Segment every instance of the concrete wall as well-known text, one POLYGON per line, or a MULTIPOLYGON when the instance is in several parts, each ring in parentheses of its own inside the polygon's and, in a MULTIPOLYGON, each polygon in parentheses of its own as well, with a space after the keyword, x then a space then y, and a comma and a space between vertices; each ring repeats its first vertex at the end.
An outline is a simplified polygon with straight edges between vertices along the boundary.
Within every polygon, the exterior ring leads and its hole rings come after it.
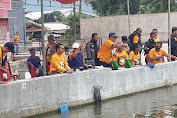
MULTIPOLYGON (((129 36, 128 23, 128 17, 125 15, 122 16, 114 16, 95 18, 87 18, 89 19, 82 18, 80 23, 81 27, 81 39, 86 39, 90 40, 91 38, 91 34, 95 32, 99 34, 100 38, 102 38, 104 42, 108 37, 109 32, 115 32, 119 35, 118 39, 120 43, 121 36, 125 35, 128 36, 129 36)), ((134 15, 130 15, 130 22, 131 28, 130 26, 131 33, 136 30, 136 28, 140 27, 143 31, 142 36, 142 41, 143 43, 149 39, 149 35, 152 30, 153 29, 157 29, 159 30, 159 34, 158 37, 159 37, 161 41, 167 41, 168 39, 168 14, 166 13, 159 13, 157 14, 150 14, 134 15)), ((171 27, 177 26, 177 13, 175 12, 176 13, 171 13, 171 27)))
POLYGON ((169 82, 177 83, 177 62, 170 62, 172 63, 159 64, 153 69, 147 67, 129 68, 131 69, 113 71, 110 69, 99 69, 91 70, 80 72, 76 72, 72 74, 60 74, 43 77, 36 78, 25 80, 14 81, 4 85, 0 85, 0 91, 1 89, 0 96, 1 101, 0 104, 0 117, 3 118, 11 118, 11 117, 15 118, 27 116, 34 115, 41 113, 49 112, 50 111, 57 110, 59 106, 65 103, 69 106, 74 106, 83 104, 93 102, 93 86, 96 84, 102 86, 101 92, 102 100, 114 97, 142 91, 159 87, 164 86, 169 82))

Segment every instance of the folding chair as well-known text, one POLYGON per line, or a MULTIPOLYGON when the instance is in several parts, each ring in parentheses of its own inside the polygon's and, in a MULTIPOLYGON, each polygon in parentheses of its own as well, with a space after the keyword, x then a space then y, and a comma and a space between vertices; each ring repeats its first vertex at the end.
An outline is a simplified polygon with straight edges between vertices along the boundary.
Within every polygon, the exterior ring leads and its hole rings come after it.
POLYGON ((35 68, 32 63, 28 62, 28 67, 30 71, 30 73, 32 77, 32 78, 37 77, 37 75, 35 69, 35 68))
POLYGON ((7 60, 7 62, 9 70, 9 77, 13 77, 14 80, 16 80, 16 78, 20 79, 20 75, 18 74, 12 74, 10 64, 7 60))

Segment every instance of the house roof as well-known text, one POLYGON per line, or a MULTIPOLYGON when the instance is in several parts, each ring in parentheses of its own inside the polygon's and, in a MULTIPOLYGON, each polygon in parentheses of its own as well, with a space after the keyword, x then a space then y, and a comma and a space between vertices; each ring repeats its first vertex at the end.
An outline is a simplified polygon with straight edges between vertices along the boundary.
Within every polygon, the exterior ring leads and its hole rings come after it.
MULTIPOLYGON (((73 13, 73 9, 61 9, 61 10, 47 11, 44 12, 44 14, 51 13, 55 11, 59 11, 66 17, 73 13)), ((41 12, 32 12, 27 14, 24 16, 32 20, 38 20, 41 16, 41 12)), ((91 17, 96 17, 96 15, 94 14, 83 12, 81 12, 91 17)), ((79 12, 77 9, 76 12, 79 12)))

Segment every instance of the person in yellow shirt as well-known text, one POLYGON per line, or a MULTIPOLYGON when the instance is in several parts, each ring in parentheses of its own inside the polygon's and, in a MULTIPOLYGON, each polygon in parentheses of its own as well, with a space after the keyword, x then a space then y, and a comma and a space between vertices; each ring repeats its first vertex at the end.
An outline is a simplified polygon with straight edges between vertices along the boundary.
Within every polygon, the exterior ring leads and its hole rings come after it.
POLYGON ((51 61, 49 74, 54 73, 65 73, 65 72, 70 74, 70 72, 71 74, 74 70, 69 67, 65 57, 65 54, 62 52, 64 52, 64 48, 63 44, 59 44, 61 43, 57 44, 56 45, 56 51, 54 55, 52 56, 51 61))
POLYGON ((113 69, 117 69, 121 67, 125 68, 126 67, 130 67, 128 68, 132 67, 132 66, 129 59, 128 55, 126 51, 124 51, 124 47, 121 47, 117 48, 117 49, 113 56, 113 69))
MULTIPOLYGON (((122 43, 127 44, 127 39, 128 41, 127 37, 128 36, 122 36, 122 43)), ((125 51, 129 54, 130 53, 130 49, 128 45, 124 48, 123 52, 124 51, 125 51)))
POLYGON ((55 53, 55 49, 56 45, 55 40, 53 35, 49 35, 48 38, 48 43, 46 47, 46 61, 50 62, 52 55, 56 54, 55 53))
POLYGON ((151 31, 155 33, 155 37, 154 41, 156 42, 160 42, 160 40, 157 36, 158 34, 158 30, 156 29, 154 29, 151 31))
POLYGON ((131 52, 134 48, 134 44, 140 44, 138 45, 142 46, 141 38, 142 30, 141 28, 137 28, 136 31, 134 31, 129 37, 130 41, 129 44, 130 50, 131 52))
MULTIPOLYGON (((0 46, 0 71, 3 71, 3 73, 9 73, 9 71, 7 70, 9 70, 7 62, 7 53, 9 52, 14 53, 14 44, 10 42, 7 42, 4 46, 0 46)), ((1 81, 1 77, 0 79, 1 81)))
POLYGON ((106 40, 102 46, 97 54, 98 59, 99 57, 100 65, 103 65, 105 67, 111 67, 112 69, 112 62, 111 64, 112 60, 112 52, 113 48, 117 48, 122 46, 125 47, 128 45, 126 44, 114 44, 115 40, 116 42, 117 37, 116 33, 109 33, 109 39, 106 40))
POLYGON ((16 54, 18 54, 19 50, 19 46, 20 40, 19 33, 17 31, 16 34, 14 37, 14 44, 16 48, 16 54))
MULTIPOLYGON (((155 48, 151 49, 149 53, 149 56, 148 63, 156 64, 164 62, 162 61, 165 55, 165 57, 166 57, 170 56, 169 55, 165 50, 161 49, 162 45, 162 42, 157 42, 155 48)), ((176 57, 172 55, 171 54, 171 58, 175 59, 176 61, 177 59, 177 57, 176 57)))
POLYGON ((140 52, 141 48, 139 44, 134 44, 134 48, 133 51, 130 52, 129 57, 130 62, 132 66, 138 65, 142 65, 141 61, 141 57, 140 52))

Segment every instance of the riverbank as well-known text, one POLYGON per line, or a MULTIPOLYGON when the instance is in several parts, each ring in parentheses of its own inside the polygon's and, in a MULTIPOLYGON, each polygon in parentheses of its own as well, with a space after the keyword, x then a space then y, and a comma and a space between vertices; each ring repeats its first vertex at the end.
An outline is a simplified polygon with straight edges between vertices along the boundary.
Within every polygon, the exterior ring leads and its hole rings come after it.
POLYGON ((109 99, 115 97, 129 94, 142 91, 160 87, 164 86, 170 83, 177 83, 177 62, 169 62, 171 63, 158 64, 152 69, 148 67, 139 67, 122 70, 113 71, 110 69, 100 69, 88 70, 81 72, 76 72, 72 74, 60 74, 42 77, 25 80, 20 80, 8 83, 9 84, 1 85, 0 86, 1 91, 0 96, 1 101, 0 106, 0 113, 2 118, 23 117, 30 116, 43 113, 57 110, 59 106, 66 103, 70 107, 76 106, 93 102, 94 101, 93 96, 93 87, 96 82, 96 85, 102 86, 101 92, 102 100, 109 99))

